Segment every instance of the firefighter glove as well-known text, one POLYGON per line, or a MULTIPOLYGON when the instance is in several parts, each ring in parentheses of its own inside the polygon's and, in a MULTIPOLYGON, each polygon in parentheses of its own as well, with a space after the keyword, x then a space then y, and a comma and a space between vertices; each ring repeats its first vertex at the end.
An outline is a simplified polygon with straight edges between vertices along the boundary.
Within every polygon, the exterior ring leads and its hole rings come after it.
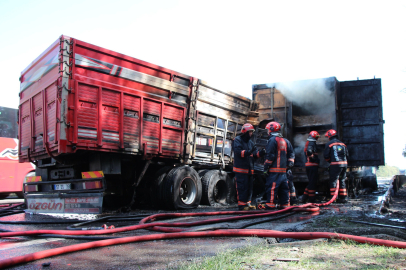
POLYGON ((288 167, 291 168, 294 166, 294 163, 291 161, 288 162, 288 167))
POLYGON ((249 150, 248 155, 249 157, 256 149, 255 145, 253 148, 249 150))
POLYGON ((269 175, 269 169, 270 165, 266 164, 265 166, 264 164, 264 175, 267 176, 269 175))
POLYGON ((292 176, 292 170, 290 169, 288 169, 286 173, 288 178, 292 176))
POLYGON ((266 152, 266 151, 264 148, 260 150, 259 153, 260 157, 261 157, 265 156, 266 152))

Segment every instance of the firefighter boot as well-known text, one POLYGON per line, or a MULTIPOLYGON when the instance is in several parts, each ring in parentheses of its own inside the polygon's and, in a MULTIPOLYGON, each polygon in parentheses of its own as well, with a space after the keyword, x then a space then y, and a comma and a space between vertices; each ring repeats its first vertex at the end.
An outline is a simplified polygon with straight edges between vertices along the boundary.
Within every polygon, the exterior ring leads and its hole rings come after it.
POLYGON ((248 205, 244 206, 240 206, 239 205, 238 210, 242 211, 246 211, 250 210, 248 205))
POLYGON ((299 200, 300 200, 301 203, 306 203, 308 199, 308 195, 305 194, 301 196, 299 200))
POLYGON ((251 204, 251 202, 248 202, 247 205, 250 211, 251 210, 256 210, 257 209, 256 206, 251 204))
POLYGON ((343 203, 343 204, 348 202, 347 198, 345 197, 341 198, 339 198, 334 202, 339 203, 343 203))

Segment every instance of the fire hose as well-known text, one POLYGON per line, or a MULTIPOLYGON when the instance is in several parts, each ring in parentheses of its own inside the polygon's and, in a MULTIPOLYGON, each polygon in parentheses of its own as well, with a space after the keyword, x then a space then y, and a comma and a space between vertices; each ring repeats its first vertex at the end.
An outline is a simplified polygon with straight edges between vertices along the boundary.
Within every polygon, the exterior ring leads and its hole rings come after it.
POLYGON ((29 254, 11 258, 0 261, 0 268, 7 267, 40 259, 53 256, 93 248, 135 242, 183 238, 210 237, 232 237, 251 236, 262 237, 291 238, 305 240, 323 238, 347 240, 352 240, 361 243, 367 243, 375 245, 380 245, 389 247, 406 248, 406 242, 377 239, 350 235, 325 232, 284 232, 271 230, 255 229, 232 229, 198 232, 192 232, 185 228, 177 228, 182 226, 187 227, 250 218, 266 217, 272 215, 286 213, 293 211, 301 211, 312 212, 319 211, 319 206, 325 206, 333 202, 337 198, 339 186, 337 182, 337 187, 334 196, 329 202, 321 204, 314 204, 310 203, 299 206, 294 206, 281 210, 269 212, 270 211, 231 211, 217 212, 195 213, 180 213, 158 214, 147 217, 140 221, 139 225, 130 226, 105 230, 91 230, 85 231, 73 230, 41 230, 14 232, 6 232, 0 233, 0 237, 27 236, 46 234, 59 235, 94 235, 109 234, 134 230, 147 229, 156 231, 171 232, 167 233, 138 236, 126 237, 96 241, 68 246, 29 254), (229 215, 235 214, 241 215, 223 218, 191 222, 179 222, 173 223, 161 222, 147 223, 163 218, 202 216, 229 215))

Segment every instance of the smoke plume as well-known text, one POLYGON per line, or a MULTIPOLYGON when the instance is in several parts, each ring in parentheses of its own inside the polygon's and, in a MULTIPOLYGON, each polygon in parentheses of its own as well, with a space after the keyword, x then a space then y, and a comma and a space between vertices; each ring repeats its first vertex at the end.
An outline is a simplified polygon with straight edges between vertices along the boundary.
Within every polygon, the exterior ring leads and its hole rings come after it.
POLYGON ((325 78, 323 79, 318 79, 298 81, 289 82, 285 83, 281 83, 267 84, 268 87, 274 87, 278 90, 290 101, 295 105, 299 107, 303 110, 307 112, 307 114, 312 114, 331 113, 335 111, 335 97, 334 88, 335 78, 325 78))
POLYGON ((308 136, 307 134, 296 134, 293 139, 293 143, 295 155, 295 165, 298 166, 304 166, 305 162, 304 148, 307 140, 308 136))

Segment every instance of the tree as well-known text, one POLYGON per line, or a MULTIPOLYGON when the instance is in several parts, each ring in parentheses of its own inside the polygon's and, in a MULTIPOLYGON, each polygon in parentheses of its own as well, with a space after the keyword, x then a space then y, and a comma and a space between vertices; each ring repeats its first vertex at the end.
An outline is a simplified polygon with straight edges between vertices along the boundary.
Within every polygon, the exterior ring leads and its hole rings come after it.
POLYGON ((392 177, 394 175, 400 175, 399 168, 394 166, 388 166, 387 164, 384 166, 379 166, 378 171, 377 169, 376 176, 379 177, 392 177))

